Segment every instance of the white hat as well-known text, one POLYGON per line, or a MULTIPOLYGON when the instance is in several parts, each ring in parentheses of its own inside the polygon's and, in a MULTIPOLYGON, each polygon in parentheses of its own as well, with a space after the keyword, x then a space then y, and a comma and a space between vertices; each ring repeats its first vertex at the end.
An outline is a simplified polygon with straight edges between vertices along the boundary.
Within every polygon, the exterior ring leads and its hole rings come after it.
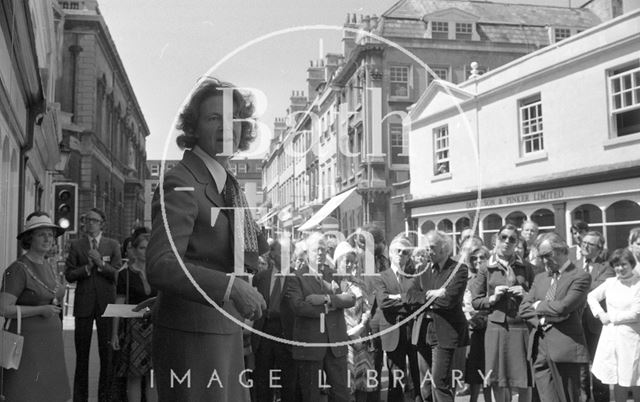
POLYGON ((20 240, 24 235, 33 230, 40 228, 50 228, 54 229, 55 235, 56 237, 62 235, 65 231, 64 229, 52 223, 51 219, 48 215, 43 215, 37 216, 33 215, 25 221, 24 229, 18 234, 17 239, 20 240))

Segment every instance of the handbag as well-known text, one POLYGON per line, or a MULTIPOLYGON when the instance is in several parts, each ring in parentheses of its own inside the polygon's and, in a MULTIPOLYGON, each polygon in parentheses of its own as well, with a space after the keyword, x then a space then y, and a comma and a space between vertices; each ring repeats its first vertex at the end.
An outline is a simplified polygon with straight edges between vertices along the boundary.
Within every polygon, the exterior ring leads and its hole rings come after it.
POLYGON ((16 306, 17 318, 17 333, 13 333, 8 331, 12 319, 7 320, 1 334, 1 342, 2 346, 0 358, 0 366, 7 369, 18 369, 20 364, 24 342, 24 338, 21 334, 21 310, 20 306, 16 306))

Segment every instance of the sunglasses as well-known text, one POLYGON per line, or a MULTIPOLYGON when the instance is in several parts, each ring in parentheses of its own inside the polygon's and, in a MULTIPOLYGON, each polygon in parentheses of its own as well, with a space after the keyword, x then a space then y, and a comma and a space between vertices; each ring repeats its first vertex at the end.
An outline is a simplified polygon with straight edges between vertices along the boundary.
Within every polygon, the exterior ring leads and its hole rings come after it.
POLYGON ((399 251, 399 255, 404 256, 410 256, 412 255, 412 251, 409 249, 406 249, 399 251))
POLYGON ((518 240, 515 236, 511 236, 504 234, 503 234, 498 237, 504 242, 508 242, 510 244, 516 244, 517 240, 518 240))

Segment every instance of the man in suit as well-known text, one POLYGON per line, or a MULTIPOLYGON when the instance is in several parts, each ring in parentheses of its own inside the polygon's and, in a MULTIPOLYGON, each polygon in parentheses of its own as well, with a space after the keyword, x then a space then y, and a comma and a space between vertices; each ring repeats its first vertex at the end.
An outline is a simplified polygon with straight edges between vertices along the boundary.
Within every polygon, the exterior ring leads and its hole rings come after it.
POLYGON ((536 276, 532 287, 520 305, 520 315, 533 326, 529 342, 529 350, 536 384, 541 400, 547 402, 565 401, 570 402, 578 402, 580 394, 580 367, 590 361, 582 328, 582 315, 591 281, 591 276, 583 270, 576 267, 569 258, 569 246, 557 233, 544 233, 537 242, 538 255, 543 262, 547 271, 536 276))
POLYGON ((347 346, 309 347, 307 343, 329 343, 344 342, 348 340, 345 318, 343 309, 351 307, 355 304, 355 298, 352 294, 340 293, 339 278, 334 279, 333 272, 326 263, 326 243, 321 233, 314 233, 306 240, 309 261, 285 281, 285 297, 295 317, 292 336, 294 341, 300 343, 292 347, 292 354, 295 361, 297 376, 302 394, 302 401, 307 402, 321 401, 321 390, 325 383, 322 373, 323 369, 326 375, 326 384, 331 398, 335 401, 349 401, 349 395, 347 365, 347 346))
POLYGON ((451 258, 453 246, 451 238, 441 231, 431 230, 426 235, 427 244, 426 248, 433 264, 414 280, 408 295, 408 300, 419 304, 430 303, 424 314, 420 328, 414 329, 414 334, 419 333, 418 345, 423 401, 454 401, 454 388, 452 384, 452 367, 454 354, 457 348, 468 345, 469 338, 467 321, 462 308, 463 298, 468 276, 468 268, 451 258), (427 378, 430 373, 431 381, 427 378))
MULTIPOLYGON (((593 290, 603 283, 608 278, 615 276, 615 271, 607 262, 603 255, 605 242, 603 235, 599 232, 595 231, 590 231, 584 235, 581 241, 581 252, 582 258, 575 264, 591 275, 592 282, 589 291, 593 290)), ((582 389, 587 399, 596 402, 609 402, 609 386, 601 383, 598 378, 590 374, 589 365, 584 365, 581 374, 582 389)), ((600 320, 594 316, 590 308, 584 308, 582 319, 582 324, 589 352, 591 362, 592 364, 602 328, 602 324, 600 320)))
POLYGON ((100 402, 108 400, 110 387, 111 353, 110 344, 112 319, 102 317, 107 305, 115 302, 116 291, 115 286, 115 276, 121 265, 121 253, 119 244, 116 240, 105 237, 102 233, 106 220, 105 212, 94 207, 85 214, 84 221, 86 235, 71 243, 66 263, 65 276, 68 282, 77 282, 74 303, 76 366, 74 380, 74 401, 88 401, 88 381, 89 357, 93 325, 95 319, 97 329, 100 366, 98 397, 100 402))
MULTIPOLYGON (((407 238, 399 237, 392 241, 389 248, 390 268, 380 272, 378 276, 373 277, 373 284, 376 291, 376 298, 377 308, 374 317, 378 324, 380 331, 385 331, 407 318, 410 312, 407 302, 407 291, 412 279, 405 274, 404 269, 410 259, 412 252, 412 244, 407 238)), ((387 401, 403 401, 403 387, 406 383, 407 358, 410 352, 410 332, 409 325, 404 324, 380 336, 382 349, 387 355, 387 367, 389 379, 387 401)), ((416 379, 420 372, 412 372, 412 379, 416 379)), ((410 362, 418 359, 410 357, 410 362)))
MULTIPOLYGON (((251 339, 252 349, 255 353, 256 369, 254 374, 256 395, 267 400, 272 401, 277 389, 269 384, 271 379, 278 378, 277 385, 282 387, 280 394, 282 401, 295 401, 295 374, 293 370, 293 360, 291 354, 291 347, 278 341, 263 337, 257 334, 252 334, 251 339)), ((275 239, 270 245, 270 250, 268 256, 268 268, 264 271, 259 272, 253 279, 253 284, 262 295, 267 303, 266 313, 253 324, 254 328, 267 334, 284 340, 286 323, 283 316, 282 305, 284 284, 286 277, 281 275, 281 243, 275 239)))

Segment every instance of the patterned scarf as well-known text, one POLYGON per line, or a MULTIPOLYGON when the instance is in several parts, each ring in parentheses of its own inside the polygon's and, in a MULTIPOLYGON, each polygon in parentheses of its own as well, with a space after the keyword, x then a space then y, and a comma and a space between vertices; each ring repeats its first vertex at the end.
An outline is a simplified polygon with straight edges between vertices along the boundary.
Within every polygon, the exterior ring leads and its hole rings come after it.
MULTIPOLYGON (((239 208, 243 208, 244 214, 244 240, 245 264, 249 263, 249 265, 254 266, 251 262, 255 254, 256 265, 257 263, 257 256, 259 252, 258 245, 258 236, 260 230, 252 215, 247 201, 244 192, 242 192, 238 182, 231 172, 225 169, 227 174, 223 195, 225 203, 228 207, 239 208), (251 260, 247 260, 247 254, 250 254, 251 260)), ((232 216, 233 227, 235 230, 235 223, 233 220, 233 213, 232 216)))

